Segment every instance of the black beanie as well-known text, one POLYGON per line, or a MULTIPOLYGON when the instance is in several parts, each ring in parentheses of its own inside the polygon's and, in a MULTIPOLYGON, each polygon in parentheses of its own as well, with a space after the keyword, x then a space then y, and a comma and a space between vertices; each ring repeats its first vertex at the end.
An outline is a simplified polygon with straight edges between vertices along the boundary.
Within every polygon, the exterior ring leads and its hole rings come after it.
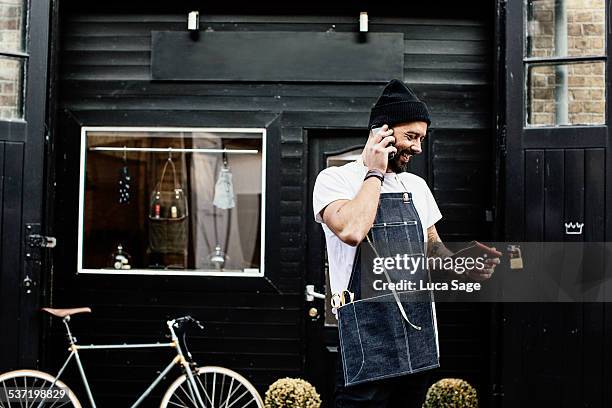
POLYGON ((429 126, 431 122, 427 106, 417 98, 413 91, 402 82, 396 79, 392 79, 385 87, 381 95, 372 109, 368 127, 370 129, 383 126, 385 123, 391 127, 396 124, 405 122, 424 121, 429 126))

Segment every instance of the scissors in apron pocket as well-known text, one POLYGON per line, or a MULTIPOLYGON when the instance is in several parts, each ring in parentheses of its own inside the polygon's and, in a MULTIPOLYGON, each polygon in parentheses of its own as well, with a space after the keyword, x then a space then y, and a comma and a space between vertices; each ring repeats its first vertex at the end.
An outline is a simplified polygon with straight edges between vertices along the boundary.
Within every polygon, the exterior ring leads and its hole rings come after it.
POLYGON ((338 308, 354 301, 354 293, 351 292, 347 290, 343 290, 342 292, 334 294, 331 299, 331 304, 333 308, 338 308))

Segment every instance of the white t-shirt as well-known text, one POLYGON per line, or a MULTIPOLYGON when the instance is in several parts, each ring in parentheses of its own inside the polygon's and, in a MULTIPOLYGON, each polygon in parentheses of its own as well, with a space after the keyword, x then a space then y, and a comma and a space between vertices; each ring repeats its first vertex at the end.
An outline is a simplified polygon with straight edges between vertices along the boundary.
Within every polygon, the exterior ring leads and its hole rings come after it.
MULTIPOLYGON (((315 220, 322 225, 325 234, 328 256, 331 293, 338 293, 347 288, 353 264, 356 248, 341 241, 324 223, 320 214, 321 210, 331 203, 338 200, 350 200, 354 198, 360 189, 368 169, 360 159, 338 167, 329 167, 320 172, 316 180, 313 192, 313 207, 315 220)), ((441 214, 433 196, 426 182, 420 176, 405 172, 400 174, 386 173, 381 193, 394 193, 407 191, 412 193, 412 198, 423 228, 423 235, 427 241, 427 229, 442 218, 441 214), (401 178, 401 183, 396 177, 401 178)))

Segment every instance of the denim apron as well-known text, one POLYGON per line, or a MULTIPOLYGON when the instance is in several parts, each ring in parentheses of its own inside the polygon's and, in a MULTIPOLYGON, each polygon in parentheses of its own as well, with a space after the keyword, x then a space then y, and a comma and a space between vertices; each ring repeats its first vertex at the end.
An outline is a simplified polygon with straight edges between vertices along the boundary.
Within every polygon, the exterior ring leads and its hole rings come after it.
MULTIPOLYGON (((362 245, 372 250, 377 257, 393 257, 405 254, 425 260, 423 229, 410 192, 381 194, 375 221, 365 241, 358 247, 354 260, 348 290, 354 294, 354 300, 337 308, 339 336, 345 386, 413 373, 440 366, 434 312, 432 304, 433 294, 428 290, 416 290, 392 291, 382 295, 362 293, 362 284, 373 275, 371 270, 362 275, 362 267, 373 263, 362 262, 362 245)), ((382 281, 397 282, 401 279, 430 282, 426 262, 409 274, 386 270, 380 277, 382 281)))

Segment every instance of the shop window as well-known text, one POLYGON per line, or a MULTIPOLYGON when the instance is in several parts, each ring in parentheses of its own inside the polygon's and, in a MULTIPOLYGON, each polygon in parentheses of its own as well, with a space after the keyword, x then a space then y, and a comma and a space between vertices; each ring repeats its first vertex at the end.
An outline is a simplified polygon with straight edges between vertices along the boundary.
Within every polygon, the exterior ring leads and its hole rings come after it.
POLYGON ((25 64, 27 57, 25 48, 26 28, 26 9, 24 1, 6 0, 0 2, 0 120, 23 119, 23 96, 24 92, 25 64))
POLYGON ((580 125, 600 125, 605 123, 606 46, 605 5, 603 0, 527 0, 526 17, 527 40, 525 61, 527 96, 527 125, 535 126, 580 125))
POLYGON ((84 127, 81 132, 81 148, 78 265, 78 273, 188 275, 263 276, 265 169, 265 129, 169 128, 132 128, 84 127))

